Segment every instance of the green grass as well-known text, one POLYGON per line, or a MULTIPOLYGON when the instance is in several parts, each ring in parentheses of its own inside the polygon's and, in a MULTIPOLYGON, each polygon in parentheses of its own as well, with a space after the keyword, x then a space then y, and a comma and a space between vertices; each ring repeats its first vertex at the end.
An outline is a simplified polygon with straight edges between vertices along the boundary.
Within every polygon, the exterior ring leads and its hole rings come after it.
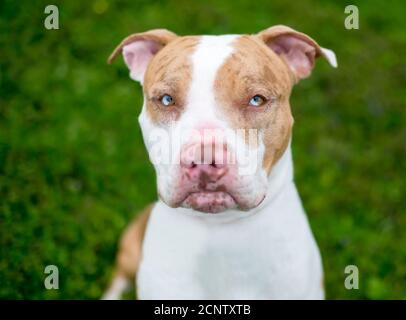
POLYGON ((335 70, 322 61, 318 62, 311 78, 300 83, 293 92, 292 105, 295 122, 293 145, 296 181, 322 254, 325 268, 327 297, 355 299, 406 298, 405 175, 405 127, 406 39, 403 1, 353 1, 360 9, 360 30, 344 29, 344 4, 322 1, 257 0, 253 1, 118 1, 94 0, 86 2, 53 1, 60 9, 60 30, 47 31, 43 26, 45 1, 0 1, 0 161, 0 298, 59 299, 99 298, 109 279, 120 232, 137 211, 156 198, 154 171, 147 158, 137 121, 142 99, 140 87, 130 79, 122 60, 109 67, 105 62, 112 49, 125 35, 163 26, 180 34, 253 33, 278 23, 287 24, 314 37, 322 46, 333 49, 338 56, 339 68, 335 70), (58 265, 60 274, 60 290, 44 290, 44 267, 49 264, 58 265), (350 264, 358 265, 360 274, 360 290, 345 290, 344 285, 344 267, 350 264))

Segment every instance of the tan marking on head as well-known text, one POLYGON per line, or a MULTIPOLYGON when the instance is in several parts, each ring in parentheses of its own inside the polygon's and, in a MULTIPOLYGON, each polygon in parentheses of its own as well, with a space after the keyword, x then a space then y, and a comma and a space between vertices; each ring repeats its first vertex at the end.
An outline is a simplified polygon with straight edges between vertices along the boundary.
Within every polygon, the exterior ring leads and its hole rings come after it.
POLYGON ((289 102, 290 93, 295 79, 285 63, 256 36, 244 35, 235 40, 233 52, 218 71, 214 88, 216 98, 222 113, 234 129, 256 129, 264 133, 265 154, 262 165, 268 174, 272 167, 283 154, 289 142, 293 123, 289 102), (265 97, 267 101, 262 107, 249 106, 250 99, 257 94, 265 97))
POLYGON ((190 58, 199 42, 200 37, 196 36, 186 36, 178 38, 171 42, 154 56, 147 69, 144 80, 144 96, 146 104, 146 110, 152 122, 158 124, 164 124, 178 119, 183 112, 186 101, 187 94, 192 78, 192 63, 190 58), (159 98, 166 94, 170 94, 176 103, 172 106, 167 107, 160 105, 159 98))

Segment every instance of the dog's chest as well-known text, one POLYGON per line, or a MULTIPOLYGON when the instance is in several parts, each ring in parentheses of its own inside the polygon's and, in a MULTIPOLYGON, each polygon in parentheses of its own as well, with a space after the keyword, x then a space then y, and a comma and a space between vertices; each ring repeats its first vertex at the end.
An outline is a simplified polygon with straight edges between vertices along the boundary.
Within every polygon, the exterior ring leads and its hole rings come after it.
POLYGON ((293 201, 286 203, 282 199, 272 207, 273 213, 265 212, 231 223, 211 223, 172 212, 168 212, 158 204, 153 213, 144 243, 143 258, 137 278, 139 296, 143 299, 245 299, 299 298, 304 295, 312 281, 312 272, 319 273, 317 277, 322 276, 319 269, 318 253, 300 204, 293 201))

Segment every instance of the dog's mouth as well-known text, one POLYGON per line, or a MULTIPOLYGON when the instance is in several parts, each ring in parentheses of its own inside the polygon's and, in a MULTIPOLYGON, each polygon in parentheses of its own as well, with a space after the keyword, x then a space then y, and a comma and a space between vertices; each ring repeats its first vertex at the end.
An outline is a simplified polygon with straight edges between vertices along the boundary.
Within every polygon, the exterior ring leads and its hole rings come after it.
POLYGON ((231 194, 227 192, 223 191, 200 191, 189 193, 183 201, 181 206, 191 208, 198 211, 206 213, 211 213, 213 214, 222 212, 228 209, 232 209, 237 207, 237 202, 231 194))

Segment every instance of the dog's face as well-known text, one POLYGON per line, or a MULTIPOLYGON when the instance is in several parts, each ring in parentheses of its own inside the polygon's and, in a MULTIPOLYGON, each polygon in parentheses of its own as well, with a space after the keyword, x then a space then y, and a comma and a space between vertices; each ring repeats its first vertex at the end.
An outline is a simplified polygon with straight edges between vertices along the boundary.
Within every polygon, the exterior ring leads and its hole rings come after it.
POLYGON ((267 194, 268 176, 289 145, 293 122, 289 101, 292 86, 299 80, 308 76, 313 68, 315 57, 324 56, 334 67, 336 63, 334 53, 321 47, 309 37, 284 26, 274 26, 255 35, 198 36, 179 36, 162 29, 132 35, 122 41, 110 57, 110 61, 121 52, 130 71, 130 77, 143 84, 144 102, 139 119, 146 145, 157 172, 159 196, 171 207, 189 207, 202 212, 216 213, 231 209, 249 210, 259 205, 267 194))

